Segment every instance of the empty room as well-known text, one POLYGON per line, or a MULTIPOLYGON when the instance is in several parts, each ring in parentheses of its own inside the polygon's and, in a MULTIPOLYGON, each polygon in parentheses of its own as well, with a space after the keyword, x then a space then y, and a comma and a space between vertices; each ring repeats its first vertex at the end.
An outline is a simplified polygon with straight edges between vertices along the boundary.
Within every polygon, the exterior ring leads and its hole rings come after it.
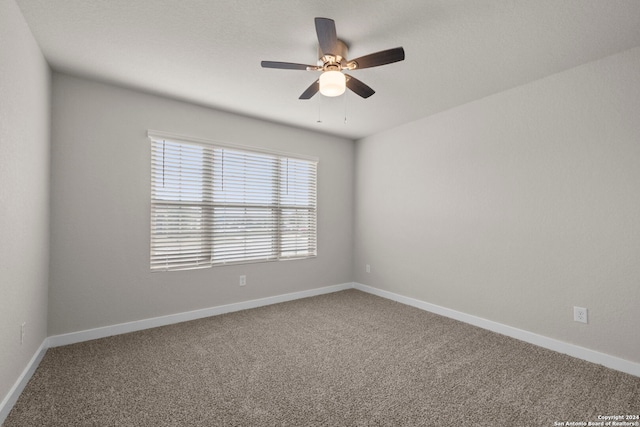
POLYGON ((640 0, 438 0, 362 1, 0 0, 0 426, 640 426, 640 0))

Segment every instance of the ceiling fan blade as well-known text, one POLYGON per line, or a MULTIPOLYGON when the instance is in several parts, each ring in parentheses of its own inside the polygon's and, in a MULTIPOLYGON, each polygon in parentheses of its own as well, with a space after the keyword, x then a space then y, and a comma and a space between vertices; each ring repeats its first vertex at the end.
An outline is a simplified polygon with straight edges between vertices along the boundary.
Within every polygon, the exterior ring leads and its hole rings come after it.
POLYGON ((319 90, 319 80, 317 80, 309 86, 300 96, 299 99, 306 100, 312 98, 319 90))
POLYGON ((267 61, 261 61, 261 66, 264 68, 285 69, 294 70, 307 70, 309 69, 314 70, 318 68, 316 66, 294 63, 285 62, 267 61))
POLYGON ((404 60, 405 56, 403 47, 399 47, 374 53, 360 57, 350 61, 348 64, 355 64, 354 69, 360 69, 374 67, 388 64, 404 60))
POLYGON ((360 96, 366 99, 375 93, 373 89, 361 81, 347 74, 346 86, 355 93, 360 96))
POLYGON ((316 17, 315 20, 316 31, 321 52, 325 55, 329 54, 334 55, 338 54, 338 42, 335 24, 334 20, 326 18, 322 18, 316 17))

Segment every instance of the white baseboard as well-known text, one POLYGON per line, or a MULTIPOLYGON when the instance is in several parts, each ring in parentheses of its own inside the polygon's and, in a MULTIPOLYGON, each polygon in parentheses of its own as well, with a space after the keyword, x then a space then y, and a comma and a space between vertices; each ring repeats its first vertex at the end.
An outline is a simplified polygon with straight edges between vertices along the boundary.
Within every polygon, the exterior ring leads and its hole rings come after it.
POLYGON ((353 283, 347 283, 280 295, 219 306, 158 317, 124 323, 53 336, 48 337, 49 347, 55 347, 77 343, 151 328, 173 324, 243 310, 324 294, 331 293, 353 288, 353 283))
POLYGON ((45 354, 48 347, 48 341, 45 339, 35 353, 18 379, 10 390, 0 404, 0 426, 3 423, 18 399, 18 398, 33 375, 45 354))
POLYGON ((426 302, 369 286, 354 282, 353 287, 358 290, 447 317, 523 341, 545 348, 590 362, 602 365, 606 367, 640 377, 640 363, 633 362, 610 355, 561 341, 489 320, 426 302))

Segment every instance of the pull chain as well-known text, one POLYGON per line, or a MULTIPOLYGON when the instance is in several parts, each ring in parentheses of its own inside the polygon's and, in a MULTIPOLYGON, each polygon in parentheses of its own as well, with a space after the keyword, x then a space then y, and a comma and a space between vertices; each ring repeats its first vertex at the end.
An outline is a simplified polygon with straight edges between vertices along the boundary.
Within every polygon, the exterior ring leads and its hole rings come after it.
POLYGON ((346 126, 347 122, 347 101, 348 91, 345 91, 344 96, 344 123, 346 126))
POLYGON ((318 96, 318 114, 317 123, 320 124, 322 123, 321 116, 321 111, 322 97, 319 93, 318 96))

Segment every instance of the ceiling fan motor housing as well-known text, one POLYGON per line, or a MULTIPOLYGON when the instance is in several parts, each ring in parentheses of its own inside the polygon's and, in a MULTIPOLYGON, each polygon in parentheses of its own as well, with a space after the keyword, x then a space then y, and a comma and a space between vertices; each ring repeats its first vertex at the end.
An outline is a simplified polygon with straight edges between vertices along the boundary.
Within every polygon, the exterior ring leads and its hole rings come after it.
POLYGON ((320 47, 318 47, 318 66, 322 68, 323 71, 336 70, 340 70, 347 67, 342 65, 342 61, 346 61, 348 50, 348 46, 343 41, 338 39, 336 45, 336 52, 329 52, 325 54, 322 52, 320 47))

